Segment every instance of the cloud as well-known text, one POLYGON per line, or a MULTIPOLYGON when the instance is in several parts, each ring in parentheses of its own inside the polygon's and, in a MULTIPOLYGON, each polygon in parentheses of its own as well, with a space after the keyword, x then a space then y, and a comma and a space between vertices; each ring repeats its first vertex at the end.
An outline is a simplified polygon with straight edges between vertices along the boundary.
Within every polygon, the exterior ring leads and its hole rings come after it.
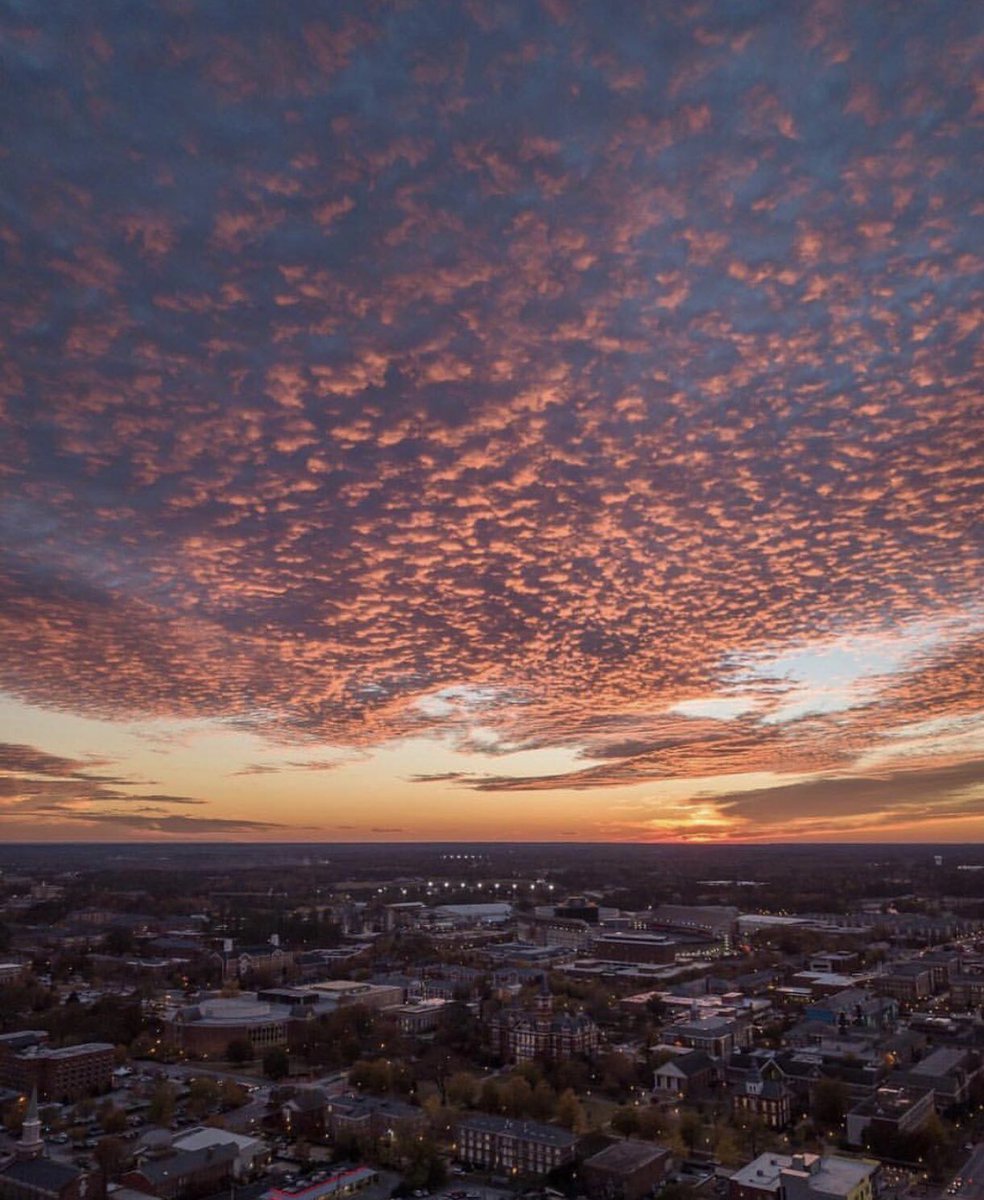
POLYGON ((279 830, 286 828, 283 824, 250 820, 207 817, 191 817, 173 814, 161 816, 127 812, 101 812, 60 814, 60 818, 85 824, 114 826, 124 830, 182 835, 192 835, 212 833, 246 833, 279 830))
POLYGON ((103 774, 93 774, 83 768, 92 765, 107 765, 109 760, 100 758, 70 759, 24 744, 0 743, 0 820, 34 815, 46 818, 56 815, 66 820, 103 820, 126 816, 126 810, 106 810, 105 804, 126 805, 130 812, 151 811, 148 805, 165 814, 168 808, 205 805, 206 801, 197 798, 160 792, 134 792, 132 788, 147 785, 139 781, 103 774))
MULTIPOLYGON (((974 337, 980 322, 973 5, 894 10, 872 23, 857 4, 635 8, 613 29, 608 5, 427 5, 427 13, 297 0, 287 25, 265 8, 220 0, 193 14, 151 5, 125 21, 107 0, 88 3, 81 23, 40 0, 24 0, 13 19, 5 67, 13 107, 5 147, 4 279, 0 291, 0 688, 38 707, 110 720, 211 721, 331 758, 246 763, 239 775, 326 769, 399 738, 426 737, 503 769, 492 777, 467 769, 442 781, 484 792, 600 789, 729 773, 846 773, 927 710, 947 726, 980 709, 980 413, 974 337), (854 632, 879 639, 933 620, 944 632, 931 650, 876 673, 832 713, 814 688, 802 713, 803 681, 750 669, 854 632), (550 748, 584 766, 537 776, 509 756, 550 748), (686 717, 676 706, 715 699, 748 704, 738 716, 686 717)), ((105 766, 7 746, 8 774, 57 782, 47 799, 105 801, 92 772, 105 766)), ((129 794, 139 783, 105 777, 100 786, 129 794)))

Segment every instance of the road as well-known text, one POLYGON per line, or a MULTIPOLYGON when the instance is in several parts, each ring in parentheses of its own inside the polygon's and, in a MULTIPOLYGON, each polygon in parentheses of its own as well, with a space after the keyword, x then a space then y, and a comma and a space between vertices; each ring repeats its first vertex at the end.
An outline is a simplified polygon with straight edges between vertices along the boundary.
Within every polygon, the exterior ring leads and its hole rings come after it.
POLYGON ((984 1200, 984 1143, 976 1146, 960 1171, 947 1189, 947 1194, 958 1200, 984 1200))

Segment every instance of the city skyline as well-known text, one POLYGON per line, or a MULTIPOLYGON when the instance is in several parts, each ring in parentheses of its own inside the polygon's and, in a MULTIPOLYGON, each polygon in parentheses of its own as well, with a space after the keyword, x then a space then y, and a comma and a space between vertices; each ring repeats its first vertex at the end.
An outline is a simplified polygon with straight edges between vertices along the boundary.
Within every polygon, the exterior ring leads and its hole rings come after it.
POLYGON ((0 291, 0 839, 14 842, 217 838, 265 841, 984 841, 980 192, 982 19, 972 4, 716 3, 616 7, 600 3, 368 4, 160 3, 126 15, 102 0, 75 11, 27 0, 4 15, 3 274, 0 291))

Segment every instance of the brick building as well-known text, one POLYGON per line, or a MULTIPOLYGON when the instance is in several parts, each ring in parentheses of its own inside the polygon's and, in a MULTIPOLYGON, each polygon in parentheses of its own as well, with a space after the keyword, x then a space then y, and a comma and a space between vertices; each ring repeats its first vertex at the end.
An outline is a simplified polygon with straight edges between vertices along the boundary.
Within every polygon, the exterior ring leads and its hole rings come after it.
POLYGON ((120 1180, 124 1185, 150 1194, 162 1200, 192 1200, 209 1195, 229 1187, 234 1178, 238 1149, 233 1143, 194 1150, 180 1151, 142 1162, 139 1167, 124 1174, 120 1180))
POLYGON ((426 1115, 421 1108, 398 1100, 353 1094, 327 1098, 325 1106, 325 1130, 333 1141, 349 1139, 364 1147, 376 1141, 391 1141, 402 1136, 415 1136, 425 1131, 426 1115))
POLYGON ((458 1156, 460 1160, 478 1168, 513 1175, 542 1175, 574 1161, 576 1142, 575 1135, 566 1129, 529 1120, 517 1120, 491 1115, 474 1115, 463 1120, 458 1126, 458 1156))
POLYGON ((626 1139, 609 1146, 584 1161, 581 1168, 581 1177, 589 1200, 639 1200, 651 1194, 665 1180, 670 1164, 670 1151, 663 1146, 634 1139, 626 1139))
POLYGON ((715 1062, 703 1051, 695 1050, 669 1059, 654 1069, 653 1098, 691 1100, 705 1095, 714 1084, 716 1076, 715 1062))
POLYGON ((566 1059, 578 1054, 590 1055, 596 1051, 598 1044, 598 1030, 593 1020, 585 1013, 555 1013, 545 978, 533 1009, 516 1006, 508 1006, 493 1014, 489 1022, 489 1034, 493 1051, 506 1062, 524 1062, 536 1059, 566 1059))
POLYGON ((26 1161, 14 1161, 0 1168, 0 1200, 90 1200, 99 1194, 98 1178, 72 1165, 56 1162, 46 1158, 37 1158, 26 1161))
POLYGON ((23 1031, 0 1036, 0 1086, 27 1093, 36 1089, 40 1100, 52 1102, 70 1102, 110 1090, 114 1063, 114 1046, 108 1043, 88 1043, 55 1049, 48 1045, 46 1031, 23 1031))

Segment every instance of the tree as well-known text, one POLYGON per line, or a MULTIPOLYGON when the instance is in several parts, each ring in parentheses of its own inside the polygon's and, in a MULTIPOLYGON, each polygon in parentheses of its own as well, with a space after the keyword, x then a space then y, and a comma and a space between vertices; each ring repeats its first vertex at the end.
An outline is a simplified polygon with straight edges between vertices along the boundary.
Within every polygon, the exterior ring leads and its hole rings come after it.
POLYGON ((384 1059, 361 1059, 353 1064, 349 1077, 349 1082, 358 1089, 375 1094, 384 1094, 390 1090, 391 1078, 391 1071, 390 1064, 384 1059))
POLYGON ((407 1186, 413 1189, 426 1188, 430 1189, 442 1187, 447 1179, 446 1166, 443 1158, 433 1140, 428 1137, 415 1137, 408 1135, 398 1140, 397 1149, 398 1156, 404 1163, 404 1180, 407 1186))
POLYGON ((218 1082, 210 1077, 200 1076, 190 1081, 187 1105, 189 1114, 197 1118, 201 1118, 209 1111, 218 1106, 220 1095, 220 1088, 218 1082))
POLYGON ((263 1056, 262 1064, 264 1075, 273 1080, 280 1080, 289 1074, 290 1066, 288 1054, 281 1046, 271 1046, 263 1056))
POLYGON ((500 1112, 502 1107, 500 1093, 500 1088, 496 1080, 491 1077, 483 1081, 479 1096, 478 1107, 488 1113, 496 1114, 500 1112))
POLYGON ((100 1125, 105 1134, 120 1134, 126 1130, 126 1115, 124 1111, 116 1107, 111 1101, 107 1101, 100 1109, 100 1125))
POLYGON ((541 1079, 536 1084, 533 1090, 530 1106, 530 1116, 537 1120, 546 1121, 552 1119, 556 1112, 557 1096, 553 1089, 546 1081, 541 1079))
POLYGON ((700 1117, 695 1111, 688 1109, 682 1113, 679 1123, 679 1134, 688 1151, 693 1153, 699 1142, 703 1129, 703 1123, 700 1117))
POLYGON ((501 1104, 507 1116, 516 1117, 526 1117, 530 1111, 533 1092, 528 1082, 520 1076, 512 1076, 501 1090, 501 1104))
POLYGON ((658 1106, 648 1106, 638 1108, 638 1131, 640 1138, 655 1139, 666 1133, 668 1126, 668 1118, 658 1106))
POLYGON ((557 1103, 557 1119, 560 1124, 574 1132, 582 1132, 586 1126, 586 1120, 583 1107, 572 1089, 567 1089, 560 1096, 557 1103))
POLYGON ((255 1050, 252 1042, 245 1038, 237 1038, 230 1041, 227 1047, 226 1054, 227 1061, 232 1064, 241 1065, 253 1060, 255 1056, 255 1050))
POLYGON ((102 1172, 106 1179, 112 1179, 120 1172, 129 1155, 127 1145, 121 1138, 114 1136, 109 1136, 101 1138, 94 1151, 95 1158, 102 1172))
POLYGON ((149 1103, 148 1112, 148 1119, 153 1123, 159 1125, 168 1125, 173 1117, 177 1093, 175 1087, 166 1079, 161 1079, 156 1084, 149 1103))
POLYGON ((447 1092, 448 1102, 457 1107, 470 1107, 474 1102, 477 1090, 477 1082, 473 1075, 463 1070, 452 1075, 447 1084, 447 1092))
POLYGON ((817 1084, 813 1094, 812 1115, 818 1123, 829 1128, 839 1128, 843 1122, 848 1100, 848 1088, 842 1080, 834 1078, 823 1078, 817 1084))
POLYGON ((622 1106, 613 1113, 610 1122, 612 1130, 627 1138, 639 1132, 639 1116, 638 1109, 633 1106, 622 1106))
POLYGON ((242 1107, 248 1102, 248 1093, 242 1085, 230 1079, 224 1079, 220 1086, 220 1106, 225 1112, 242 1107))

